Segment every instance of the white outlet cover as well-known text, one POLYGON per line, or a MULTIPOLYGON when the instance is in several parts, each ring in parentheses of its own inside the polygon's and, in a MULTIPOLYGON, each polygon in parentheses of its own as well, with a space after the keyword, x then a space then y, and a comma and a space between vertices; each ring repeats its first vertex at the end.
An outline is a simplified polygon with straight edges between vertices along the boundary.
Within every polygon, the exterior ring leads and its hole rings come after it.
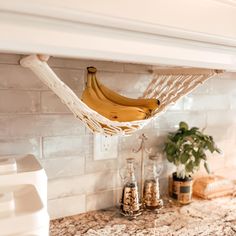
POLYGON ((118 155, 118 136, 111 136, 99 134, 94 134, 94 139, 93 152, 94 160, 103 160, 112 159, 116 159, 118 155))

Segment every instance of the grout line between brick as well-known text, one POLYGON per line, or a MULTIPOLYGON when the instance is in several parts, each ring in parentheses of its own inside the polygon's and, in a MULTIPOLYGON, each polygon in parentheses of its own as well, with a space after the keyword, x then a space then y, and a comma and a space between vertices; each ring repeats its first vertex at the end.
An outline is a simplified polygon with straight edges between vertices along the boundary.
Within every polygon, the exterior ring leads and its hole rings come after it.
POLYGON ((40 140, 40 157, 41 159, 45 159, 43 155, 43 138, 41 135, 40 140))

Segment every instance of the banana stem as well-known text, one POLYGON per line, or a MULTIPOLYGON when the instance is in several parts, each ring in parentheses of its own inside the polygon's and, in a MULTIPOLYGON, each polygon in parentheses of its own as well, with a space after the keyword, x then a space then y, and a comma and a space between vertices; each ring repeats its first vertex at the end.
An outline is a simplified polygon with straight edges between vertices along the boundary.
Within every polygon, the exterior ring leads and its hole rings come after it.
POLYGON ((92 79, 96 79, 96 71, 97 71, 95 67, 89 66, 91 67, 87 67, 87 87, 91 88, 92 86, 92 79))
POLYGON ((88 88, 89 86, 89 89, 92 85, 92 79, 93 73, 89 73, 88 71, 87 78, 87 84, 86 84, 88 88))

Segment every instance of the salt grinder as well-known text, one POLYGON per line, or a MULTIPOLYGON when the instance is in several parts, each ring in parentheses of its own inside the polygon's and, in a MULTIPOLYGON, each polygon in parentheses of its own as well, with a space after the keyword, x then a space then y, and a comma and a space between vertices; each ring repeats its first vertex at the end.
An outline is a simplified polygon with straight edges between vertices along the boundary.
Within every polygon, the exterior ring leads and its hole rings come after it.
POLYGON ((160 208, 163 206, 163 202, 160 198, 159 180, 158 177, 160 174, 162 170, 162 164, 157 164, 158 156, 149 156, 149 162, 146 169, 146 174, 143 191, 143 203, 145 208, 151 210, 155 210, 160 208))
POLYGON ((141 214, 141 205, 139 201, 139 191, 137 182, 135 177, 134 170, 134 159, 132 158, 128 158, 127 161, 126 174, 125 181, 123 189, 122 196, 120 204, 121 214, 130 218, 134 218, 137 216, 141 214))

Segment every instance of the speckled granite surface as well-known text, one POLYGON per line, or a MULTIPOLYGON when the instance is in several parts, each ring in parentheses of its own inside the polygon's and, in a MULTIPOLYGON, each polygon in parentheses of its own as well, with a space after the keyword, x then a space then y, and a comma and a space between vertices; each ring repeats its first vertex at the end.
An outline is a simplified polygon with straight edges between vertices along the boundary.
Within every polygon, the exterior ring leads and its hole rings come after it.
POLYGON ((140 236, 144 235, 153 236, 236 236, 236 198, 226 197, 228 198, 219 198, 212 201, 195 199, 191 204, 181 207, 174 203, 166 201, 165 207, 161 209, 158 213, 146 211, 140 216, 137 219, 130 221, 119 215, 118 210, 114 208, 86 213, 75 216, 55 220, 51 222, 50 231, 50 236, 77 236, 81 235, 90 236, 126 236, 135 235, 140 236))

